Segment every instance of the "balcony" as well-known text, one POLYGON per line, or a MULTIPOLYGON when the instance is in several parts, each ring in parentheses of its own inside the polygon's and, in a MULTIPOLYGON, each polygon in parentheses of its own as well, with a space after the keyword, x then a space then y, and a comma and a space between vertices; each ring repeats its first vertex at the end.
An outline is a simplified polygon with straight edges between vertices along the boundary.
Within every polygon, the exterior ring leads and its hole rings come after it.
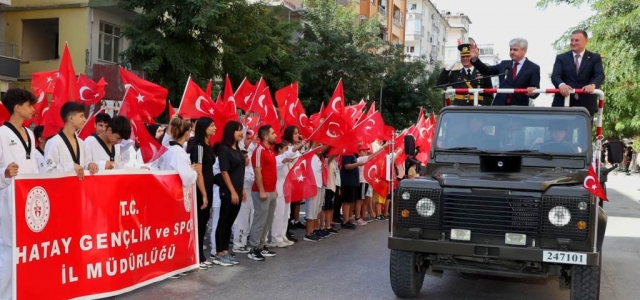
POLYGON ((382 16, 386 18, 387 14, 386 16, 386 8, 382 6, 379 6, 378 9, 378 13, 382 16))
POLYGON ((403 21, 400 19, 395 19, 394 17, 393 21, 393 25, 397 26, 398 27, 403 27, 403 21))
POLYGON ((20 59, 18 59, 16 53, 18 47, 14 44, 8 43, 0 41, 0 45, 2 49, 0 53, 0 78, 4 78, 6 80, 16 80, 20 75, 20 59))

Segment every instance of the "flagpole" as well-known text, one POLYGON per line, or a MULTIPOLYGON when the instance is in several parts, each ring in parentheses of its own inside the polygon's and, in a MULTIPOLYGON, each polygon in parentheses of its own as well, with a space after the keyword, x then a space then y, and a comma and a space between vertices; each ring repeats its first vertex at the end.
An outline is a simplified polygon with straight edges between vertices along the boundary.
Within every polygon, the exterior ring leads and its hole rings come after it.
MULTIPOLYGON (((391 211, 389 212, 390 220, 390 228, 393 228, 394 216, 395 212, 393 212, 394 201, 394 197, 395 191, 394 193, 395 181, 395 143, 396 135, 395 130, 392 134, 391 145, 391 154, 390 173, 391 201, 389 208, 391 211)), ((390 230, 390 236, 393 237, 393 230, 390 230)))

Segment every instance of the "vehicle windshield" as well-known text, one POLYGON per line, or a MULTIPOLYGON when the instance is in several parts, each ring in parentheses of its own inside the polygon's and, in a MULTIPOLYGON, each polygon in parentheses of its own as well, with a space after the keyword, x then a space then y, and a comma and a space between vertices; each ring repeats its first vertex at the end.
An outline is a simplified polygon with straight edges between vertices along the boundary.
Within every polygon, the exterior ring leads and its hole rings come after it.
POLYGON ((436 150, 466 151, 470 149, 477 151, 526 153, 537 154, 577 154, 586 153, 590 141, 589 134, 588 119, 581 115, 553 115, 537 113, 503 113, 481 112, 449 112, 441 115, 439 122, 439 128, 436 138, 436 150))

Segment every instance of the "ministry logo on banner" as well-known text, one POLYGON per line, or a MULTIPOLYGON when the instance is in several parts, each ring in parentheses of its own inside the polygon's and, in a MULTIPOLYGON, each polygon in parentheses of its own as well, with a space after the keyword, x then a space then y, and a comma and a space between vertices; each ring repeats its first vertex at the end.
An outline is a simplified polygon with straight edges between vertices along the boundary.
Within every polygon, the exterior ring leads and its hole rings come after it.
POLYGON ((48 195, 44 188, 38 186, 31 189, 27 197, 27 202, 25 208, 25 216, 28 227, 34 232, 41 232, 47 224, 50 214, 50 204, 48 195))

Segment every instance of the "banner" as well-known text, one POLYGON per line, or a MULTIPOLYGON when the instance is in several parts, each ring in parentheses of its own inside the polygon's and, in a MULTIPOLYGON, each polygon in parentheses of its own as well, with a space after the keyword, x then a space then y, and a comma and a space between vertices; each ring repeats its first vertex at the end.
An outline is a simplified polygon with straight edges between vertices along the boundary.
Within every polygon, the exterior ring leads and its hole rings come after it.
POLYGON ((14 187, 15 202, 14 215, 14 299, 91 299, 114 296, 165 279, 175 274, 197 268, 198 262, 195 186, 184 188, 176 172, 153 172, 133 170, 102 172, 92 176, 87 176, 81 181, 73 174, 39 175, 16 177, 14 187))

